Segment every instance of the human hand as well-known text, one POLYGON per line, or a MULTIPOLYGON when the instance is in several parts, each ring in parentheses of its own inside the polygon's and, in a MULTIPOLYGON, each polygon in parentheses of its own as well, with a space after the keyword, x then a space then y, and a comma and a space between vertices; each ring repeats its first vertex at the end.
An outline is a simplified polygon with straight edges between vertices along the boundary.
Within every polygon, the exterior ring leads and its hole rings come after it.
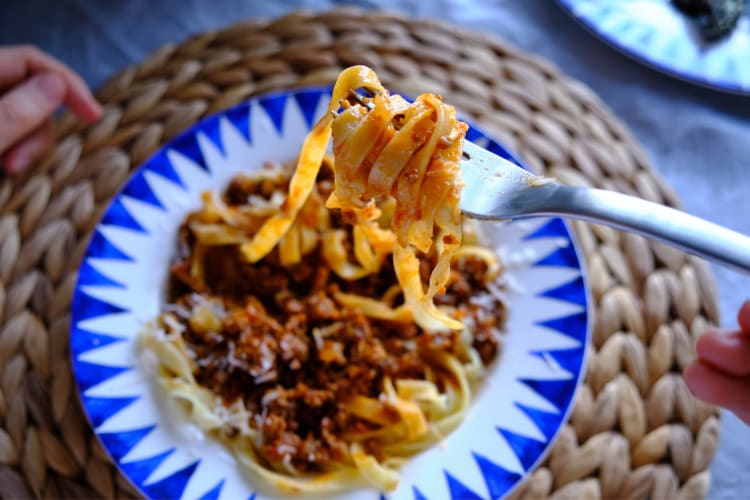
POLYGON ((690 390, 700 399, 730 410, 748 425, 750 425, 750 300, 741 306, 738 315, 739 330, 727 331, 708 331, 697 341, 696 348, 698 359, 685 369, 684 376, 690 390))
POLYGON ((96 121, 101 113, 101 108, 81 78, 69 68, 57 60, 30 46, 0 47, 0 163, 8 172, 17 172, 41 156, 54 144, 54 130, 51 118, 56 109, 64 104, 81 119, 90 122, 96 121))

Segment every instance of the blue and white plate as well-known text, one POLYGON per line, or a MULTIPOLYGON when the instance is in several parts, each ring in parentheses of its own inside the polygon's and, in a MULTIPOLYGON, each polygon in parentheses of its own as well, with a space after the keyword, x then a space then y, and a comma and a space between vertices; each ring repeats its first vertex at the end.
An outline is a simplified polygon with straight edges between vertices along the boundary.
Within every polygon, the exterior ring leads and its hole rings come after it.
MULTIPOLYGON (((262 96, 206 119, 166 145, 138 170, 114 199, 95 230, 80 269, 72 307, 71 355, 81 400, 96 435, 121 471, 148 498, 262 498, 222 445, 207 438, 170 403, 157 395, 147 367, 136 353, 136 339, 143 324, 158 314, 164 299, 169 263, 174 251, 178 226, 188 212, 199 208, 201 190, 221 190, 236 173, 257 170, 265 160, 288 161, 295 157, 307 132, 326 109, 330 88, 313 88, 262 96)), ((505 262, 510 302, 506 341, 501 356, 480 389, 464 423, 441 444, 417 456, 403 468, 399 488, 387 498, 432 499, 502 498, 539 463, 571 411, 575 391, 583 375, 589 324, 586 287, 579 257, 566 225, 559 218, 539 220, 484 226, 505 262)), ((469 138, 508 158, 509 154, 503 148, 472 127, 469 138)), ((380 491, 364 490, 347 493, 346 498, 380 498, 380 491)))
POLYGON ((750 13, 746 12, 739 20, 734 30, 726 38, 713 42, 705 42, 690 18, 672 5, 670 0, 558 0, 571 14, 601 38, 626 54, 654 68, 676 77, 719 90, 750 95, 750 13))

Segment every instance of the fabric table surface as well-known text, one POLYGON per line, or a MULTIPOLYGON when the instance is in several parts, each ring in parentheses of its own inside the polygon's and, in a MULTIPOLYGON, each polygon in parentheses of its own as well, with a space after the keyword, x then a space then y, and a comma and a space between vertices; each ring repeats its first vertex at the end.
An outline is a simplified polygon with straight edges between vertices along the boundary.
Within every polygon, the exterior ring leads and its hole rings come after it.
MULTIPOLYGON (((270 2, 239 0, 162 0, 115 2, 93 2, 85 0, 11 0, 0 3, 0 45, 32 43, 72 66, 94 89, 125 66, 137 63, 166 42, 177 42, 200 32, 219 29, 245 18, 274 18, 296 9, 325 10, 344 3, 365 8, 383 8, 422 18, 439 18, 469 29, 497 35, 524 50, 548 59, 570 76, 588 84, 627 126, 649 154, 656 169, 679 194, 687 211, 750 236, 747 165, 750 140, 750 97, 725 94, 685 83, 642 66, 598 40, 550 0, 443 0, 426 2, 417 0, 340 2, 313 0, 270 2)), ((712 469, 711 499, 747 498, 750 487, 750 429, 728 412, 723 412, 720 443, 712 469)), ((750 294, 750 276, 714 266, 724 327, 735 327, 737 309, 750 294)))

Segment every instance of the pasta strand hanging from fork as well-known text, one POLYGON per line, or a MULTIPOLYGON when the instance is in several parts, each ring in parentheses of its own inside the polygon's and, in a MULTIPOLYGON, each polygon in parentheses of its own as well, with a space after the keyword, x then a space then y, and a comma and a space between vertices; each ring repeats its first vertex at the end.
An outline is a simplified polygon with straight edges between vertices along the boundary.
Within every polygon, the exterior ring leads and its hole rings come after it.
POLYGON ((461 244, 461 218, 459 203, 461 189, 460 166, 462 143, 468 126, 456 119, 454 108, 442 102, 440 97, 430 93, 421 95, 412 103, 387 91, 370 68, 356 65, 343 71, 336 82, 328 111, 315 126, 305 141, 282 210, 267 221, 250 241, 240 248, 248 262, 257 262, 273 249, 289 230, 311 191, 329 140, 333 135, 334 167, 334 190, 325 205, 331 209, 339 209, 355 223, 354 251, 360 266, 344 262, 341 235, 329 234, 324 241, 324 254, 331 260, 342 260, 332 267, 345 278, 355 279, 377 271, 383 258, 392 251, 396 272, 404 293, 405 302, 413 310, 415 321, 425 330, 463 329, 463 324, 435 307, 434 296, 442 292, 449 278, 451 260, 461 244), (391 250, 383 245, 384 238, 375 223, 381 213, 377 205, 390 197, 396 200, 391 224, 395 236, 391 250), (418 252, 425 254, 432 251, 437 253, 437 262, 425 287, 420 278, 418 252), (368 97, 356 92, 363 88, 368 97))

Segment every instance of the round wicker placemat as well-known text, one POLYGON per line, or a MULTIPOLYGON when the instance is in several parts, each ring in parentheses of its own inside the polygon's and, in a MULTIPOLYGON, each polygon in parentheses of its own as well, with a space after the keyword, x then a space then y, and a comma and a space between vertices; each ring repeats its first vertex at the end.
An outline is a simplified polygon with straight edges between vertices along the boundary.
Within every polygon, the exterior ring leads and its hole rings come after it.
MULTIPOLYGON (((437 22, 408 19, 395 14, 339 10, 321 14, 296 13, 271 22, 251 21, 160 49, 141 64, 125 70, 97 92, 106 109, 100 122, 87 128, 67 115, 59 121, 60 141, 52 154, 30 171, 0 183, 0 498, 133 496, 132 488, 114 469, 87 424, 75 392, 68 355, 69 309, 78 266, 90 233, 110 198, 137 166, 167 140, 205 115, 261 92, 288 87, 332 82, 341 68, 360 62, 375 68, 386 85, 403 93, 437 92, 473 118, 532 167, 570 184, 593 185, 636 194, 654 201, 678 205, 675 195, 653 172, 645 155, 626 129, 585 85, 567 78, 547 62, 521 52, 499 40, 437 22)), ((717 410, 694 399, 679 374, 693 356, 693 343, 708 324, 718 324, 716 296, 710 271, 704 263, 675 250, 609 228, 577 222, 573 225, 585 258, 594 304, 593 342, 587 375, 569 424, 562 431, 545 463, 513 494, 517 497, 691 498, 705 496, 709 485, 709 465, 717 444, 719 425, 717 410)))

